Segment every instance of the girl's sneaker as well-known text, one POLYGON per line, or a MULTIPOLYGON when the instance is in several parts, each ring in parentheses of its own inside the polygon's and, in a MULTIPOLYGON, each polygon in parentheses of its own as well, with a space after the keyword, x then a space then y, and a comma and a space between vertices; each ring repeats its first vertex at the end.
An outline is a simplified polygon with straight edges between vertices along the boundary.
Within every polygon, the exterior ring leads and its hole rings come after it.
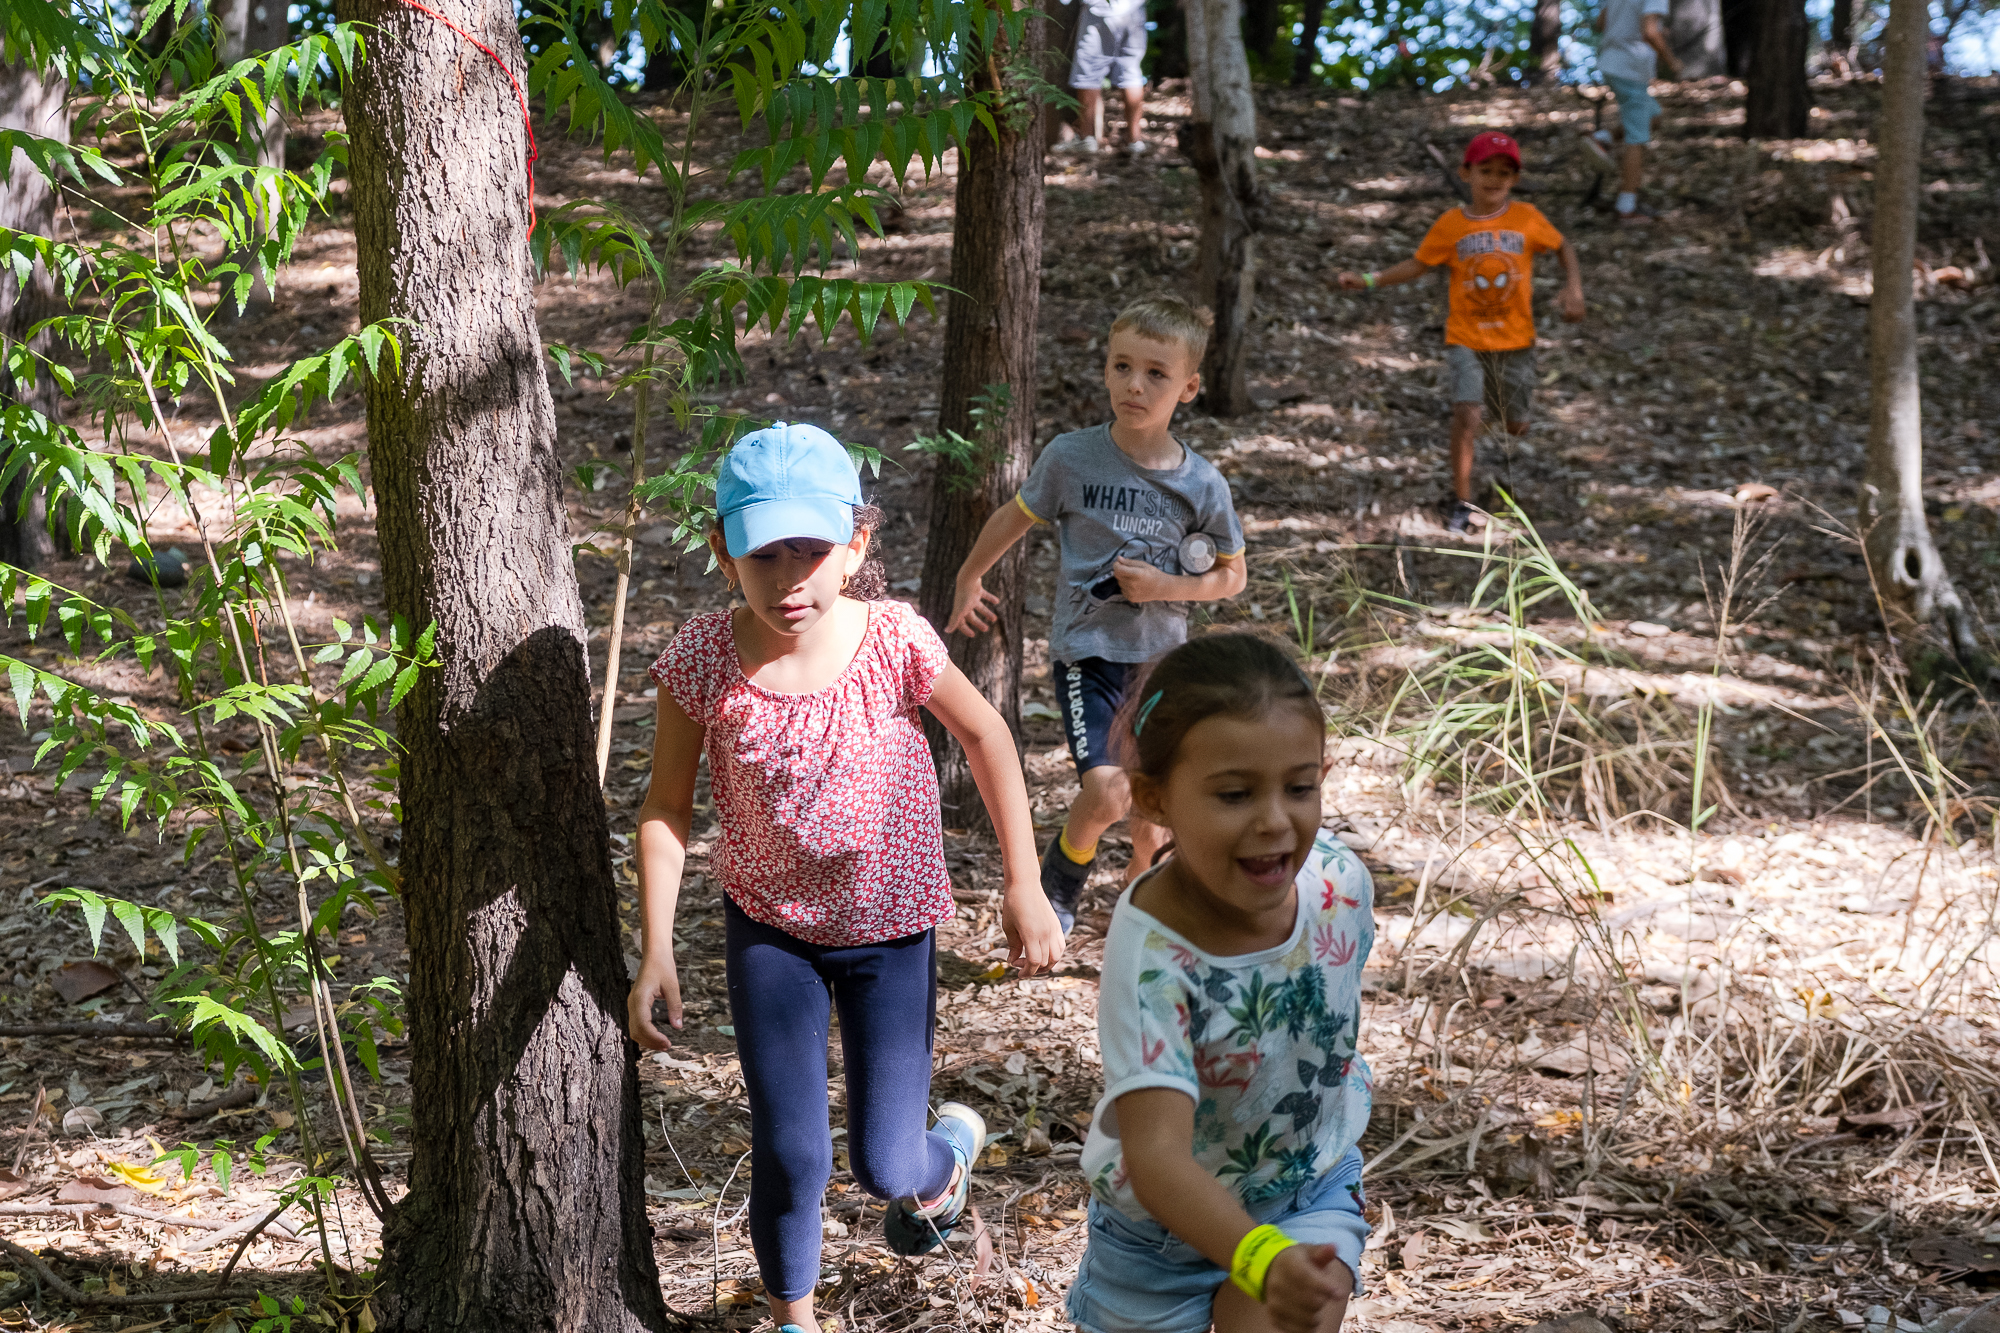
POLYGON ((937 1247, 951 1232, 963 1214, 968 1200, 971 1169, 986 1141, 984 1119, 974 1110, 958 1102, 948 1102, 939 1107, 935 1129, 951 1142, 957 1168, 951 1185, 943 1195, 926 1205, 914 1200, 896 1200, 887 1211, 884 1224, 884 1239, 892 1252, 906 1256, 924 1255, 937 1247))

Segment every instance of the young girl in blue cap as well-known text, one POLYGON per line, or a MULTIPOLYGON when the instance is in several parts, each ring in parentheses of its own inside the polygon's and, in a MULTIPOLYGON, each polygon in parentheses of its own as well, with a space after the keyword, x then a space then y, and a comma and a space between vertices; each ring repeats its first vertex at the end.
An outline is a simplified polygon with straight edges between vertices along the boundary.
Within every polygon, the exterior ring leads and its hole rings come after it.
POLYGON ((936 632, 905 604, 884 599, 886 577, 866 552, 881 511, 863 504, 857 473, 842 445, 816 426, 778 424, 745 437, 723 457, 710 548, 744 606, 691 616, 651 670, 659 688, 652 779, 639 822, 643 960, 628 1001, 631 1036, 647 1050, 669 1047, 653 1016, 658 1002, 676 1030, 684 1021, 673 952, 673 924, 692 820, 698 761, 705 752, 720 830, 710 857, 710 875, 725 890, 727 990, 752 1117, 749 1230, 772 1313, 780 1328, 817 1333, 812 1296, 820 1271, 822 1197, 834 1163, 826 1090, 829 1007, 838 1007, 846 1081, 849 1165, 863 1190, 890 1201, 884 1237, 896 1253, 921 1254, 940 1244, 965 1209, 971 1167, 984 1143, 984 1120, 968 1106, 946 1102, 927 1133, 935 995, 935 927, 955 910, 943 852, 938 783, 916 710, 926 707, 963 746, 1000 842, 1004 881, 1002 920, 1012 961, 1027 975, 1052 965, 1063 952, 1063 934, 1041 890, 1025 783, 1007 724, 953 664, 936 632))
POLYGON ((1361 1157, 1355 1146, 1370 1116, 1372 1076, 1356 1052, 1361 976, 1373 939, 1371 880, 1357 856, 1320 827, 1326 722, 1312 686, 1282 647, 1250 634, 1198 638, 1166 654, 1127 694, 1120 745, 1136 811, 1172 834, 1172 857, 1133 883, 1117 903, 1105 941, 1098 1018, 1105 1084, 1080 1161, 1092 1191, 1087 1248, 1067 1300, 1070 1319, 1091 1333, 1337 1333, 1369 1229, 1362 1216, 1361 1157))

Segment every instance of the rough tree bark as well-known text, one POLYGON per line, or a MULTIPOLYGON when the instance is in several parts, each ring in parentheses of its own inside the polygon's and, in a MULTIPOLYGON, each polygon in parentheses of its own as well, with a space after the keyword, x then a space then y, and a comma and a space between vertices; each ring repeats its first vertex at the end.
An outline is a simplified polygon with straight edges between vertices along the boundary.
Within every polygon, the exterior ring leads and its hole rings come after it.
MULTIPOLYGON (((378 25, 345 100, 363 322, 398 317, 404 366, 368 385, 369 442, 387 606, 417 627, 436 620, 442 669, 425 674, 402 706, 403 904, 412 963, 407 998, 412 1048, 411 1191, 384 1227, 382 1327, 401 1330, 587 1330, 604 1333, 667 1327, 645 1211, 634 1048, 625 1036, 625 978, 602 796, 594 766, 583 614, 572 562, 551 402, 533 313, 523 122, 507 78, 490 60, 436 20, 388 0, 342 0, 340 17, 378 25)), ((430 0, 443 12, 522 68, 514 8, 505 0, 430 0)))
POLYGON ((1728 73, 1727 48, 1720 0, 1670 0, 1667 34, 1671 45, 1682 66, 1682 78, 1703 79, 1728 73))
POLYGON ((1255 110, 1240 18, 1241 0, 1185 0, 1192 117, 1180 130, 1180 147, 1196 169, 1201 188, 1201 237, 1195 298, 1213 311, 1214 331, 1204 363, 1203 407, 1217 416, 1236 416, 1252 409, 1245 378, 1256 281, 1256 233, 1260 229, 1264 200, 1255 167, 1255 110))
POLYGON ((1873 289, 1869 312, 1870 360, 1870 425, 1860 507, 1864 546, 1875 586, 1891 614, 1923 622, 1943 618, 1960 661, 1970 663, 1977 657, 1970 616, 1951 581, 1928 528, 1922 496, 1922 426, 1913 276, 1922 151, 1928 15, 1924 0, 1892 0, 1886 32, 1871 243, 1873 289))
MULTIPOLYGON (((65 82, 52 74, 44 76, 24 61, 0 63, 0 128, 23 130, 68 142, 71 120, 64 100, 65 82)), ((34 568, 53 553, 42 496, 30 493, 19 477, 0 496, 0 560, 23 568, 34 568)), ((8 179, 0 184, 0 227, 45 236, 55 235, 55 193, 46 180, 19 151, 15 153, 8 179)), ((0 340, 9 345, 24 338, 33 325, 55 313, 55 287, 46 269, 37 264, 25 285, 17 281, 10 270, 0 270, 0 340)), ((31 389, 16 385, 0 358, 0 402, 21 402, 54 419, 60 410, 60 396, 52 379, 42 374, 31 389)), ((44 333, 29 344, 37 350, 46 350, 50 338, 44 333)), ((9 443, 0 438, 0 460, 4 458, 9 443)))
POLYGON ((1809 134, 1812 100, 1806 72, 1810 32, 1804 0, 1759 0, 1755 42, 1747 80, 1745 138, 1803 138, 1809 134))
POLYGON ((1297 88, 1311 83, 1312 69, 1319 56, 1317 44, 1324 22, 1326 0, 1303 0, 1301 26, 1295 47, 1291 84, 1297 88))
MULTIPOLYGON (((942 458, 936 464, 920 596, 920 611, 940 630, 948 622, 959 568, 993 509, 1010 502, 1026 479, 1033 456, 1037 393, 1037 329, 1045 205, 1042 166, 1046 137, 1043 102, 1029 97, 995 116, 999 140, 975 127, 961 156, 956 191, 951 273, 940 399, 940 429, 986 440, 989 453, 982 471, 968 478, 942 458), (1003 420, 974 420, 972 407, 994 385, 1005 385, 1010 407, 1003 420)), ((991 632, 948 639, 952 659, 1018 734, 1026 543, 1020 543, 984 577, 984 586, 998 596, 998 623, 991 632)), ((962 749, 926 714, 926 726, 939 772, 947 825, 978 828, 986 816, 962 749)), ((1039 64, 1047 54, 1048 17, 1031 10, 1024 31, 1021 59, 1039 64)), ((993 73, 1011 63, 1003 51, 981 65, 973 81, 977 92, 993 91, 993 73)))
POLYGON ((1526 72, 1530 80, 1537 83, 1556 78, 1563 66, 1561 47, 1561 0, 1535 0, 1531 19, 1528 67, 1526 72))

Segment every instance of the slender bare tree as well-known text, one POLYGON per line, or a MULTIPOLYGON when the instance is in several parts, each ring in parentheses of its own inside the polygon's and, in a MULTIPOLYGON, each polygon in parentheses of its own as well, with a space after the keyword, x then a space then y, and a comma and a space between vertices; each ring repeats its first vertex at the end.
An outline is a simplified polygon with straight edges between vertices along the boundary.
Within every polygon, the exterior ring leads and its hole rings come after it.
POLYGON ((1250 326, 1254 305, 1257 263, 1255 239, 1261 224, 1265 198, 1257 177, 1255 160, 1256 116, 1243 33, 1241 0, 1184 0, 1193 117, 1180 131, 1180 147, 1195 168, 1201 185, 1201 235, 1196 293, 1214 314, 1214 331, 1204 364, 1204 407, 1219 416, 1239 415, 1252 409, 1246 382, 1250 326))
POLYGON ((1721 0, 1671 0, 1667 29, 1669 41, 1682 66, 1682 78, 1702 79, 1727 73, 1727 54, 1721 0))
MULTIPOLYGON (((403 363, 368 384, 369 454, 388 608, 417 627, 436 622, 441 669, 424 675, 400 708, 403 901, 411 957, 412 1149, 409 1193, 384 1225, 382 1327, 436 1333, 635 1333, 667 1326, 645 1208, 635 1049, 625 1034, 626 975, 591 728, 591 683, 544 357, 534 318, 524 120, 507 72, 439 20, 393 0, 343 0, 340 17, 373 25, 369 50, 345 97, 363 321, 397 319, 403 363)), ((526 78, 511 0, 430 0, 430 4, 508 59, 515 78, 526 78)))
POLYGON ((1870 426, 1860 509, 1866 554, 1875 585, 1893 615, 1905 615, 1919 622, 1943 619, 1960 662, 1970 664, 1977 655, 1971 615, 1956 590, 1927 525, 1922 492, 1922 411, 1914 301, 1914 266, 1924 120, 1928 15, 1924 0, 1891 0, 1885 42, 1871 246, 1873 289, 1870 305, 1870 426))
MULTIPOLYGON (((979 92, 1000 91, 1004 99, 995 117, 998 138, 975 126, 962 153, 956 189, 952 260, 940 399, 940 429, 982 442, 983 454, 970 471, 941 457, 936 464, 920 597, 922 613, 940 628, 950 619, 957 572, 992 512, 1019 492, 1033 459, 1038 376, 1037 331, 1045 207, 1042 164, 1047 139, 1044 102, 1007 76, 1005 70, 1043 65, 1052 18, 1030 9, 1018 51, 997 50, 978 64, 972 83, 979 92)), ((948 640, 953 660, 1018 733, 1023 643, 1024 546, 1018 543, 985 575, 984 586, 999 598, 995 631, 948 640)), ((963 752, 927 713, 926 725, 937 761, 948 824, 980 825, 984 808, 963 752)))

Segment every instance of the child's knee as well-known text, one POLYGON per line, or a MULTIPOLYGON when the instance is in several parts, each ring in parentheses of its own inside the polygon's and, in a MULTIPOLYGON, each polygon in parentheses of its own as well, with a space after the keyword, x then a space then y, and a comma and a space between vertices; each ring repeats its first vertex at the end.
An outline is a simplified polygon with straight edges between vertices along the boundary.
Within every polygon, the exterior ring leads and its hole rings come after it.
POLYGON ((1113 765, 1098 765, 1087 770, 1081 775, 1080 782, 1083 798, 1094 804, 1116 808, 1121 814, 1130 808, 1130 783, 1123 769, 1113 765))

